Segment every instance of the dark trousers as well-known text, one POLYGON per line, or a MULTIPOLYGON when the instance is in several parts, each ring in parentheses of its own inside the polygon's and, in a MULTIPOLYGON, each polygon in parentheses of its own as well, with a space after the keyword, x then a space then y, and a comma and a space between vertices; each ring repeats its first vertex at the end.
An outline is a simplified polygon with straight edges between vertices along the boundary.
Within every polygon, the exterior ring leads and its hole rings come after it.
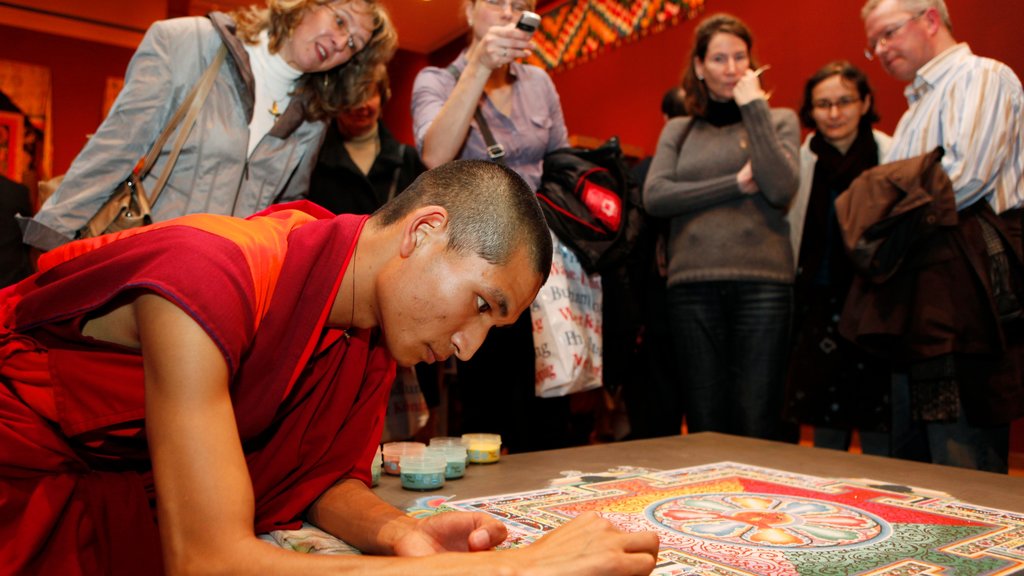
POLYGON ((1009 472, 1010 425, 989 426, 974 426, 969 423, 961 405, 957 420, 950 422, 922 422, 913 420, 909 384, 906 377, 902 375, 895 381, 893 392, 893 456, 945 465, 1005 474, 1009 472))
POLYGON ((680 370, 680 381, 686 383, 687 426, 689 432, 714 431, 754 437, 775 439, 780 432, 782 402, 792 300, 792 287, 786 284, 730 281, 690 283, 669 287, 668 301, 674 347, 680 370))
POLYGON ((530 313, 526 312, 511 326, 491 329, 481 347, 469 362, 457 362, 457 381, 458 395, 461 405, 462 428, 451 433, 499 433, 502 437, 502 446, 510 453, 526 452, 567 447, 572 443, 570 397, 541 398, 535 397, 535 363, 530 313))
POLYGON ((647 278, 641 298, 644 309, 643 327, 628 374, 629 381, 624 390, 625 402, 629 417, 630 430, 629 439, 637 439, 676 435, 680 435, 685 411, 683 396, 686 383, 679 380, 673 348, 667 304, 665 279, 660 277, 654 272, 647 278))
MULTIPOLYGON (((853 431, 848 428, 833 428, 814 426, 813 443, 815 447, 846 451, 851 447, 853 431)), ((886 432, 877 432, 865 430, 859 430, 860 444, 862 453, 879 456, 890 456, 890 434, 886 432)))

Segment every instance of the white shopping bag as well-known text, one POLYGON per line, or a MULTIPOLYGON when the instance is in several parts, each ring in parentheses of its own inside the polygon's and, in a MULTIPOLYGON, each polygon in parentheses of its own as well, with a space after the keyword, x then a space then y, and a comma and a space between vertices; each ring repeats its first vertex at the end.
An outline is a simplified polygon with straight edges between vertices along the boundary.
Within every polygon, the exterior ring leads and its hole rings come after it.
POLYGON ((409 440, 425 425, 429 417, 429 410, 419 385, 415 370, 410 367, 398 367, 396 371, 396 378, 391 389, 384 425, 382 443, 409 440))
POLYGON ((535 379, 536 395, 545 398, 562 396, 602 386, 602 296, 600 274, 587 275, 575 254, 552 234, 554 249, 551 273, 531 306, 535 352, 535 379))

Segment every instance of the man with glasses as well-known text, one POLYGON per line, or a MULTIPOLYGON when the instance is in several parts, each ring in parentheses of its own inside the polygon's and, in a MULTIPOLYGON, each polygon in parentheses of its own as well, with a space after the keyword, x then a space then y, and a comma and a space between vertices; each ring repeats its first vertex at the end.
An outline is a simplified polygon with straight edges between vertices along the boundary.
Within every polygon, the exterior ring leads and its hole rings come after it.
MULTIPOLYGON (((957 43, 952 34, 952 25, 944 0, 868 0, 862 10, 868 44, 864 55, 878 60, 888 74, 909 84, 905 90, 909 107, 898 124, 886 163, 921 156, 940 146, 945 150, 940 163, 951 182, 960 224, 953 232, 958 234, 975 218, 985 236, 989 270, 981 272, 990 279, 994 308, 1000 308, 1000 285, 1013 301, 1010 275, 1020 255, 1021 205, 1024 200, 1024 125, 1021 118, 1024 97, 1019 79, 1004 63, 974 55, 966 43, 957 43), (984 213, 1000 215, 987 220, 1002 224, 1015 250, 1004 250, 993 226, 982 224, 984 213)), ((955 357, 945 368, 922 379, 917 365, 911 367, 909 398, 902 422, 896 413, 896 423, 909 423, 911 408, 915 416, 914 428, 927 432, 932 462, 1006 472, 1010 422, 1024 413, 1024 393, 1019 376, 996 383, 993 375, 963 367, 961 355, 947 354, 955 357)), ((1003 367, 1014 359, 1010 333, 1014 331, 1009 318, 1020 314, 1019 303, 1002 301, 1009 306, 993 315, 1004 321, 990 328, 997 342, 1003 343, 1003 367)), ((958 326, 948 329, 959 347, 970 339, 958 326)), ((951 279, 948 286, 933 286, 934 290, 956 289, 951 279)), ((929 299, 929 295, 916 293, 915 300, 929 299)))

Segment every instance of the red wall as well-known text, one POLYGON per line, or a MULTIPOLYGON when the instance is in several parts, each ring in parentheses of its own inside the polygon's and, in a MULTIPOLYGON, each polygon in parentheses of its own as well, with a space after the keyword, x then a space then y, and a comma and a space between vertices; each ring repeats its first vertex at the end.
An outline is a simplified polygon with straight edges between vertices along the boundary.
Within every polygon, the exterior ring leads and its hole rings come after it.
POLYGON ((427 66, 446 66, 458 55, 465 45, 465 41, 460 39, 451 43, 429 55, 425 55, 399 50, 388 66, 390 84, 392 92, 392 99, 383 110, 383 121, 399 141, 411 144, 415 143, 412 132, 411 94, 415 78, 420 69, 427 66))
MULTIPOLYGON (((134 50, 0 25, 0 58, 44 66, 50 69, 52 85, 53 174, 63 174, 86 142, 86 136, 94 132, 102 120, 102 109, 106 77, 123 77, 134 50)), ((429 62, 427 56, 399 50, 390 67, 392 98, 384 110, 385 121, 399 140, 412 143, 410 101, 412 86, 416 73, 429 62)))
MULTIPOLYGON (((102 121, 102 107, 107 77, 122 77, 134 50, 0 25, 0 58, 50 68, 52 85, 53 174, 63 174, 85 143, 87 135, 93 133, 102 121)), ((413 82, 417 72, 429 63, 428 56, 399 50, 389 67, 393 97, 384 110, 385 121, 400 141, 413 142, 411 124, 410 99, 413 82)))
MULTIPOLYGON (((862 54, 865 38, 859 13, 863 0, 788 0, 784 2, 765 2, 758 0, 706 0, 705 16, 715 12, 729 12, 745 20, 755 35, 755 55, 762 64, 771 63, 772 69, 763 76, 765 87, 774 90, 773 105, 798 108, 805 79, 831 59, 845 58, 867 71, 876 92, 881 129, 891 132, 906 106, 902 93, 903 85, 888 77, 877 63, 867 61, 862 54)), ((678 82, 691 45, 695 21, 687 21, 677 26, 605 52, 597 59, 554 74, 570 134, 604 138, 617 134, 623 142, 652 151, 662 125, 659 101, 667 88, 678 82)), ((983 10, 971 0, 947 0, 957 39, 969 42, 975 53, 1004 61, 1020 76, 1024 71, 1024 52, 1019 47, 1014 30, 1024 29, 1024 13, 1017 0, 999 0, 985 3, 983 10)), ((437 53, 453 54, 453 46, 448 46, 429 57, 434 65, 437 53)), ((462 38, 453 43, 456 50, 466 44, 462 38)), ((418 61, 409 63, 421 68, 426 62, 418 61)), ((403 127, 388 123, 401 133, 403 127)), ((415 76, 403 70, 404 77, 415 76)))
MULTIPOLYGON (((134 50, 129 49, 0 25, 0 58, 43 66, 50 68, 52 85, 53 174, 63 174, 86 142, 86 136, 94 132, 102 120, 102 109, 106 78, 123 76, 134 50)), ((400 141, 412 143, 410 101, 412 86, 416 73, 429 62, 427 56, 406 51, 399 50, 389 67, 393 98, 384 109, 384 120, 400 141)))
MULTIPOLYGON (((846 58, 865 68, 875 87, 882 128, 891 131, 905 107, 901 85, 886 76, 877 63, 866 62, 861 53, 865 38, 859 12, 862 0, 789 0, 780 4, 751 0, 706 0, 706 14, 727 10, 747 21, 755 35, 755 56, 774 67, 764 77, 766 87, 774 89, 773 104, 797 108, 804 80, 829 59, 846 58)), ((691 41, 695 22, 691 21, 608 51, 595 60, 552 75, 560 93, 570 133, 601 138, 618 134, 623 142, 651 151, 662 126, 659 105, 663 91, 678 81, 691 41)), ((53 84, 53 115, 54 173, 64 172, 89 135, 99 125, 106 76, 123 76, 132 50, 0 25, 0 58, 50 67, 53 84)), ((968 41, 976 53, 996 58, 1009 64, 1020 76, 1024 71, 1024 51, 1019 50, 1013 31, 1024 29, 1024 14, 1016 0, 999 0, 986 3, 984 11, 969 0, 948 0, 957 39, 968 41)), ((409 102, 413 81, 418 70, 427 64, 444 65, 466 44, 462 38, 428 56, 400 50, 390 66, 393 99, 384 110, 384 120, 401 141, 412 142, 409 102)))
MULTIPOLYGON (((765 87, 775 90, 771 100, 774 105, 799 108, 804 81, 829 59, 845 58, 867 71, 877 95, 877 107, 882 119, 879 126, 890 133, 907 105, 902 94, 903 85, 888 77, 877 62, 868 62, 861 52, 866 40, 859 14, 862 0, 789 0, 779 3, 750 0, 707 0, 705 15, 727 11, 745 20, 754 33, 754 53, 761 64, 772 64, 772 69, 763 76, 765 87)), ((553 76, 559 91, 570 133, 604 138, 618 133, 623 142, 652 150, 661 128, 660 100, 665 90, 679 80, 692 43, 695 21, 690 21, 603 54, 600 58, 553 76)), ((969 0, 947 0, 957 40, 968 42, 975 53, 1005 61, 1020 77, 1024 71, 1024 54, 1014 31, 1024 29, 1024 12, 1017 0, 1003 0, 985 3, 983 9, 969 0)))
POLYGON ((389 74, 389 79, 392 95, 391 100, 387 103, 382 112, 382 118, 384 122, 398 140, 409 144, 413 144, 411 109, 411 93, 414 80, 419 70, 429 64, 427 56, 403 50, 399 50, 388 66, 389 74))
POLYGON ((48 67, 51 71, 52 93, 52 114, 53 174, 63 174, 86 141, 86 136, 94 132, 102 120, 102 107, 107 77, 122 77, 134 50, 0 25, 0 58, 48 67))

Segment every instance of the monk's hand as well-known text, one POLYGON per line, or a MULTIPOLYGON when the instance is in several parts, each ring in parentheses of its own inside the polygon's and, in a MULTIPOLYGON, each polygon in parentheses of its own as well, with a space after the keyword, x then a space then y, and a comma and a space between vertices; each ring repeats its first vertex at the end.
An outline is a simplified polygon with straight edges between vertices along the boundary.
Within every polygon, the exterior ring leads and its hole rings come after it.
POLYGON ((428 517, 420 521, 417 527, 403 535, 394 545, 395 554, 401 556, 424 556, 449 551, 472 552, 492 549, 506 539, 507 533, 505 525, 490 515, 480 513, 458 512, 447 512, 428 517))
POLYGON ((659 548, 659 541, 656 533, 650 531, 638 532, 624 532, 593 512, 587 512, 547 534, 531 545, 508 551, 518 556, 516 560, 526 573, 542 576, 567 574, 621 576, 647 576, 654 570, 659 548))

